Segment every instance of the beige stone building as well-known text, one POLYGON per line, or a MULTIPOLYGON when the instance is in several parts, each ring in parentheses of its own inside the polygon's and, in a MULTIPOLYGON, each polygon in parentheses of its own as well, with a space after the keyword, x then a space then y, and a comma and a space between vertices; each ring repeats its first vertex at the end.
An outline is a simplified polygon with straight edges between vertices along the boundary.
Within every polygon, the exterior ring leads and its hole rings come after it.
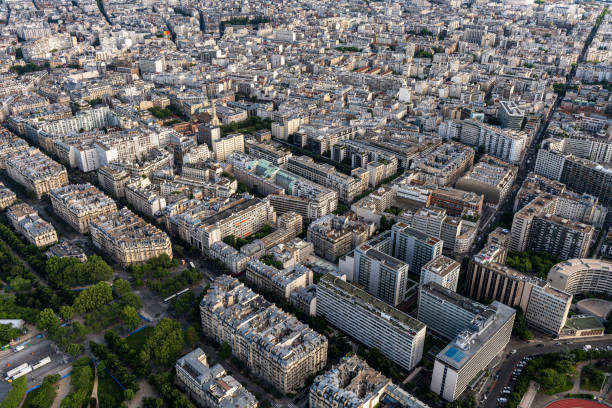
POLYGON ((31 148, 9 158, 6 163, 8 175, 15 181, 23 186, 29 191, 35 194, 38 199, 52 190, 68 184, 68 175, 64 166, 56 162, 41 152, 36 148, 31 148))
POLYGON ((172 258, 172 249, 169 237, 162 231, 147 222, 124 207, 120 210, 107 216, 103 216, 91 222, 90 227, 93 244, 110 255, 122 265, 126 266, 131 264, 145 262, 149 259, 165 253, 172 258))
POLYGON ((314 331, 291 315, 286 313, 230 276, 224 275, 215 280, 200 304, 203 331, 220 343, 227 342, 232 348, 232 353, 247 366, 254 376, 261 378, 283 393, 293 392, 301 388, 309 377, 326 367, 328 342, 324 336, 314 331))
POLYGON ((0 209, 4 209, 15 203, 15 202, 17 198, 14 192, 9 189, 5 187, 3 183, 0 183, 0 209))
POLYGON ((89 233, 89 223, 101 216, 107 216, 117 211, 117 207, 114 201, 88 182, 87 184, 71 184, 51 191, 50 196, 52 205, 55 213, 69 224, 76 230, 82 234, 89 233))
POLYGON ((15 230, 26 238, 28 242, 40 248, 48 246, 58 242, 57 233, 52 225, 38 216, 37 212, 25 203, 20 203, 14 205, 8 209, 6 214, 7 218, 15 230))

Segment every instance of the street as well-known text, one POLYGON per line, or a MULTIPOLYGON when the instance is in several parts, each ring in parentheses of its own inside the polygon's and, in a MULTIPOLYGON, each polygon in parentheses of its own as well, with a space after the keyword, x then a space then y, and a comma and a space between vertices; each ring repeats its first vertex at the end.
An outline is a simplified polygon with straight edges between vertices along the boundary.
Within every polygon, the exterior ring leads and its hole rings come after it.
POLYGON ((51 341, 45 338, 39 339, 32 339, 26 348, 16 353, 12 352, 3 356, 0 365, 1 376, 0 383, 0 401, 4 399, 12 386, 4 378, 6 372, 24 363, 35 364, 45 357, 50 357, 52 361, 27 375, 28 381, 28 389, 40 384, 45 376, 49 375, 53 375, 67 368, 68 359, 58 349, 51 341))
POLYGON ((502 364, 490 370, 494 372, 500 373, 497 381, 493 373, 485 385, 484 390, 488 389, 492 386, 491 391, 488 392, 487 399, 482 408, 497 408, 497 400, 503 389, 508 383, 512 375, 512 372, 517 363, 524 357, 533 356, 558 352, 565 350, 581 349, 584 344, 589 344, 595 347, 605 347, 612 344, 612 335, 608 335, 604 338, 592 339, 576 339, 568 340, 573 344, 567 344, 568 341, 561 341, 562 345, 556 345, 560 340, 552 340, 544 342, 544 347, 540 347, 536 344, 523 342, 515 343, 511 342, 506 348, 502 357, 502 364), (507 354, 513 349, 517 349, 516 353, 512 355, 507 354))

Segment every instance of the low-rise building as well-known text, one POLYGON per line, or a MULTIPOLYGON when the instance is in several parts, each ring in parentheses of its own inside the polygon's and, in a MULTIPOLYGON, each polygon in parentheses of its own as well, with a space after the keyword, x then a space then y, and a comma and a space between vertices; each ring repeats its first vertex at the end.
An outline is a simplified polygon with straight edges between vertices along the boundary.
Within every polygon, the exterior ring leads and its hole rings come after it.
POLYGON ((28 242, 40 248, 57 243, 58 241, 57 233, 52 225, 38 216, 37 212, 25 203, 19 203, 8 208, 6 215, 8 220, 16 231, 25 237, 28 242))
POLYGON ((206 355, 199 347, 178 359, 175 365, 176 373, 176 380, 180 387, 202 407, 215 408, 257 408, 257 399, 219 364, 209 366, 206 355))

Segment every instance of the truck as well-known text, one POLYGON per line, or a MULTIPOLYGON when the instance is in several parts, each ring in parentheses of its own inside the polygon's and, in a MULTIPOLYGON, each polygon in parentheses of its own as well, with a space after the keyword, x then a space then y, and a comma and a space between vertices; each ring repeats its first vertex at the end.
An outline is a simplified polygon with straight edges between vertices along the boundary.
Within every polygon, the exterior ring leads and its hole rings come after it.
POLYGON ((21 344, 14 347, 14 352, 18 352, 24 349, 25 347, 25 345, 23 344, 21 344))

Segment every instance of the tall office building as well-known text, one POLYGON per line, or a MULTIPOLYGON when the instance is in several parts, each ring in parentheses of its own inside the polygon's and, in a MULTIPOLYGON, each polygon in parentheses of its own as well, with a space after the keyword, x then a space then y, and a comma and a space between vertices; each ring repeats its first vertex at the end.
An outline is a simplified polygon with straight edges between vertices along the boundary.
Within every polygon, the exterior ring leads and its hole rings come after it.
POLYGON ((420 275, 423 266, 433 259, 442 254, 443 245, 443 241, 437 238, 428 235, 407 225, 405 222, 396 223, 392 228, 392 232, 393 256, 409 264, 411 272, 420 275))
MULTIPOLYGON (((495 357, 503 351, 510 339, 516 310, 498 302, 493 302, 488 306, 471 321, 468 328, 463 331, 436 356, 432 375, 431 390, 449 402, 459 397, 478 373, 487 367, 495 357)), ((450 306, 453 302, 449 302, 445 305, 450 306)))
POLYGON ((379 300, 361 289, 336 277, 326 274, 321 279, 317 285, 317 314, 325 317, 330 324, 348 334, 368 347, 376 347, 384 355, 406 370, 411 370, 418 364, 422 357, 426 330, 426 326, 417 320, 379 300))
POLYGON ((355 257, 353 277, 353 281, 363 286, 368 293, 377 297, 390 305, 395 306, 403 301, 405 296, 409 265, 366 244, 364 244, 355 249, 355 257))

